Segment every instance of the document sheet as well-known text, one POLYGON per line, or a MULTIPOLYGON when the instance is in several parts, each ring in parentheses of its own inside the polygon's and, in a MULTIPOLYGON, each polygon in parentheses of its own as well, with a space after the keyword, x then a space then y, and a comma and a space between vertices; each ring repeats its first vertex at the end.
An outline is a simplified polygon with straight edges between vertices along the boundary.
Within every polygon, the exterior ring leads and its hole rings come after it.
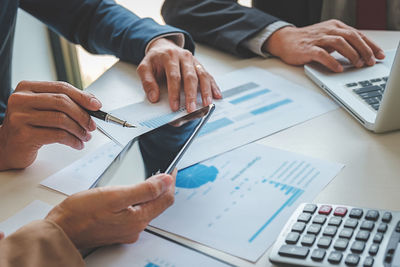
MULTIPOLYGON (((85 258, 86 266, 107 266, 120 267, 129 266, 152 267, 164 267, 209 266, 222 267, 229 266, 217 260, 199 253, 195 251, 147 232, 143 232, 140 236, 139 240, 133 244, 121 245, 117 245, 100 248, 95 251, 85 258)), ((0 223, 0 231, 4 232, 6 236, 11 234, 23 226, 33 221, 43 219, 52 208, 52 206, 39 200, 35 200, 27 206, 8 219, 0 223)))
POLYGON ((317 195, 338 173, 345 165, 324 161, 254 143, 197 164, 179 171, 176 182, 175 204, 150 223, 152 227, 173 233, 244 259, 255 262, 268 248, 273 243, 289 217, 300 203, 312 201, 317 195))
POLYGON ((122 149, 122 147, 112 142, 108 142, 97 149, 71 164, 65 168, 52 175, 40 183, 42 185, 67 195, 71 195, 75 193, 89 189, 116 157, 122 149))
MULTIPOLYGON (((258 68, 250 67, 235 71, 223 76, 218 79, 218 83, 223 92, 223 100, 215 101, 216 109, 210 119, 186 153, 178 167, 186 167, 201 161, 264 137, 315 117, 337 108, 336 104, 326 97, 258 68)), ((183 108, 176 112, 171 112, 167 101, 155 105, 145 102, 135 104, 113 111, 112 113, 138 125, 140 129, 129 130, 113 125, 98 121, 98 125, 106 132, 120 143, 125 144, 140 132, 155 128, 187 113, 183 108)))
POLYGON ((117 245, 100 248, 85 258, 85 260, 87 267, 95 267, 99 266, 106 267, 129 267, 133 266, 144 267, 185 267, 189 266, 194 267, 202 267, 207 266, 224 267, 231 266, 190 249, 144 231, 137 242, 133 244, 117 245))

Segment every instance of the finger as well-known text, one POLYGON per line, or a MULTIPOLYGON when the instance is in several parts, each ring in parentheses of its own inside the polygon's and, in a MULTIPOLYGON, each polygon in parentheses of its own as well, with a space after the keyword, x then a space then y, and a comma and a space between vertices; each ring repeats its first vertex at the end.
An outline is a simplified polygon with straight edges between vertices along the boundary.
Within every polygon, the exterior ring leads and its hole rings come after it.
POLYGON ((137 71, 141 80, 143 88, 149 101, 153 103, 157 102, 159 100, 160 90, 156 80, 154 72, 152 66, 148 61, 144 61, 138 66, 137 71))
POLYGON ((311 60, 318 62, 335 72, 342 72, 343 68, 339 62, 326 51, 319 47, 315 46, 311 49, 310 54, 311 60))
POLYGON ((330 36, 328 35, 321 39, 318 43, 318 45, 331 48, 337 51, 342 55, 348 59, 349 59, 351 63, 355 66, 359 68, 363 66, 363 62, 360 57, 358 53, 343 37, 339 36, 330 36))
POLYGON ((336 34, 343 37, 344 38, 354 47, 361 56, 364 62, 368 65, 374 65, 375 63, 374 54, 370 46, 363 40, 358 32, 353 28, 349 26, 346 27, 348 28, 342 29, 335 29, 332 33, 336 34))
POLYGON ((84 145, 82 141, 75 137, 75 136, 64 130, 58 129, 46 128, 36 127, 32 127, 31 132, 32 130, 31 135, 33 140, 40 145, 45 145, 50 144, 57 143, 69 146, 75 149, 80 150, 84 148, 84 145))
POLYGON ((362 32, 358 31, 358 33, 361 37, 369 46, 372 50, 376 58, 381 60, 385 58, 385 55, 383 49, 382 49, 374 42, 370 39, 364 34, 362 32))
POLYGON ((140 205, 133 207, 134 211, 132 214, 132 219, 136 218, 138 216, 140 217, 142 221, 150 222, 152 220, 157 217, 164 211, 174 203, 174 199, 175 187, 173 183, 167 190, 167 191, 158 198, 140 205))
POLYGON ((17 87, 21 90, 27 90, 36 93, 59 93, 64 94, 71 98, 75 102, 81 106, 87 109, 95 111, 101 109, 101 103, 94 95, 90 94, 78 89, 67 83, 63 82, 21 82, 17 87))
POLYGON ((144 182, 136 185, 130 186, 126 186, 110 187, 112 191, 116 193, 118 197, 113 197, 110 199, 110 203, 111 208, 115 211, 119 211, 127 208, 132 205, 136 205, 150 201, 156 199, 162 195, 170 187, 173 182, 173 178, 169 175, 165 174, 159 174, 151 177, 144 182))
POLYGON ((214 98, 217 99, 222 99, 223 97, 222 93, 219 87, 212 76, 210 74, 211 78, 211 87, 213 95, 214 98))
POLYGON ((0 240, 2 240, 5 236, 5 234, 4 233, 0 231, 0 240))
POLYGON ((202 98, 202 102, 204 106, 206 106, 212 104, 212 99, 213 93, 212 93, 210 76, 208 74, 204 69, 203 66, 196 61, 194 61, 196 74, 199 80, 200 89, 202 98))
POLYGON ((96 125, 94 121, 85 110, 71 99, 68 95, 61 93, 57 94, 53 93, 41 93, 37 94, 31 94, 29 103, 32 108, 36 110, 43 111, 58 111, 63 113, 67 115, 77 123, 81 127, 89 131, 93 131, 96 129, 96 125))
POLYGON ((196 110, 196 105, 197 91, 199 82, 196 71, 194 66, 193 57, 190 52, 185 50, 181 58, 181 71, 183 78, 184 89, 186 105, 187 112, 192 112, 196 110))
POLYGON ((179 108, 180 97, 181 79, 179 60, 177 56, 176 56, 172 54, 169 56, 164 56, 163 59, 163 63, 164 63, 167 80, 168 94, 170 106, 171 107, 173 111, 177 111, 179 108))
POLYGON ((90 141, 92 135, 73 120, 66 114, 61 112, 47 111, 33 111, 27 120, 27 123, 32 126, 41 127, 52 128, 56 128, 64 130, 75 136, 77 138, 84 142, 90 141))

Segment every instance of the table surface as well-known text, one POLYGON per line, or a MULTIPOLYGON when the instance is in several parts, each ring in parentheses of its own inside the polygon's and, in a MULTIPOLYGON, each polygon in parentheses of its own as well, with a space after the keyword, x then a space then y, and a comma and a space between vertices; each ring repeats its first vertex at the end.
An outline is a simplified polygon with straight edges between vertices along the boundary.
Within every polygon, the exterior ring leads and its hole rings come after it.
MULTIPOLYGON (((396 210, 400 210, 400 131, 383 134, 372 134, 342 109, 338 109, 260 140, 259 143, 330 161, 344 163, 346 166, 338 175, 317 197, 314 202, 338 204, 396 210)), ((95 132, 92 139, 81 152, 56 144, 42 148, 35 163, 25 170, 0 172, 0 221, 6 219, 36 199, 55 205, 64 199, 63 195, 39 185, 42 180, 105 143, 109 140, 98 132, 95 132)), ((198 46, 196 55, 209 72, 216 77, 247 66, 256 66, 276 74, 316 92, 324 94, 312 81, 307 78, 302 67, 289 66, 276 59, 271 58, 266 60, 261 58, 243 59, 202 46, 198 46)), ((146 99, 134 66, 120 61, 110 69, 87 89, 98 96, 103 103, 104 110, 110 110, 146 99)), ((187 240, 179 239, 184 243, 236 265, 245 266, 272 266, 268 259, 268 250, 255 265, 243 260, 187 240)), ((365 31, 365 33, 376 41, 384 49, 395 49, 400 39, 400 32, 365 31)))

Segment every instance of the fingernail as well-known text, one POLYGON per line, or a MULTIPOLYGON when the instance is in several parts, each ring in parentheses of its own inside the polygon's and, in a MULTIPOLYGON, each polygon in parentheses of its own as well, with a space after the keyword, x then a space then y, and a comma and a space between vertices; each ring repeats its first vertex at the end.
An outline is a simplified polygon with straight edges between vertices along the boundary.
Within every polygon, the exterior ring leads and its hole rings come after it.
POLYGON ((92 135, 88 132, 87 132, 84 138, 86 142, 90 140, 92 137, 92 135))
POLYGON ((206 99, 206 103, 204 104, 209 105, 212 103, 212 99, 211 96, 208 96, 206 99))
POLYGON ((189 105, 189 110, 187 111, 192 112, 196 110, 196 106, 195 102, 190 102, 189 105))
POLYGON ((383 51, 378 51, 377 56, 380 60, 381 59, 385 58, 385 55, 383 51))
POLYGON ((100 108, 101 108, 102 105, 100 101, 94 97, 93 96, 90 100, 90 105, 100 108))
POLYGON ((179 101, 178 100, 174 100, 172 103, 172 107, 174 111, 178 110, 179 106, 179 101))
POLYGON ((93 131, 96 130, 97 127, 96 124, 92 118, 91 117, 89 124, 89 131, 93 131))
POLYGON ((82 143, 81 141, 78 145, 77 149, 80 150, 82 150, 84 147, 83 141, 82 143))
POLYGON ((164 191, 168 190, 166 189, 169 188, 172 183, 172 181, 171 176, 167 175, 163 175, 161 178, 161 179, 163 183, 163 191, 164 191))
POLYGON ((337 65, 336 69, 338 73, 339 72, 342 72, 343 70, 343 66, 341 65, 337 65))
POLYGON ((157 101, 157 95, 155 91, 153 90, 152 89, 149 93, 149 98, 151 102, 153 102, 157 101))
POLYGON ((221 90, 218 88, 217 88, 216 92, 217 90, 217 94, 221 99, 223 96, 221 90))
POLYGON ((368 61, 368 65, 374 65, 376 62, 374 58, 372 56, 368 61))
POLYGON ((356 64, 355 66, 359 68, 363 66, 364 64, 362 60, 360 59, 359 59, 356 64))

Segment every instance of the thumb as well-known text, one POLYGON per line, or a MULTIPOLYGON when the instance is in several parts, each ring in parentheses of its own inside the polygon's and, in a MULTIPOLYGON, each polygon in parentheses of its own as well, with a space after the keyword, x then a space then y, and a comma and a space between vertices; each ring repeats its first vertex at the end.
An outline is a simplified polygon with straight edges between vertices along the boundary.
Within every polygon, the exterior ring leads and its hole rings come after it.
POLYGON ((145 181, 139 184, 131 186, 124 186, 114 187, 109 190, 117 191, 119 198, 113 200, 114 202, 111 206, 116 210, 121 210, 133 205, 137 205, 143 203, 156 199, 165 193, 170 187, 173 183, 173 179, 171 175, 165 174, 160 174, 151 177, 145 181))

